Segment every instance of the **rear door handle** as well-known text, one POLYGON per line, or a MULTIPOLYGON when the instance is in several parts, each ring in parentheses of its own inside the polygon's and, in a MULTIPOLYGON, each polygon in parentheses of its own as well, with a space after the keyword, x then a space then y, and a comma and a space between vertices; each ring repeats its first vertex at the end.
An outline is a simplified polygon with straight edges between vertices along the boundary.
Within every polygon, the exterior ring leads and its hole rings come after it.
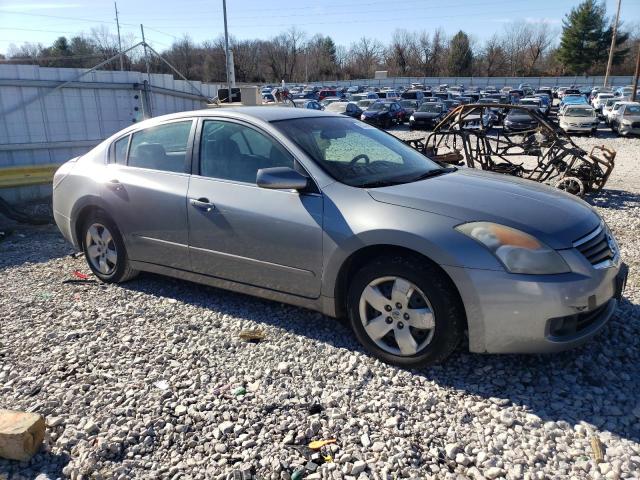
POLYGON ((210 201, 206 198, 202 198, 196 199, 191 198, 189 201, 192 206, 201 210, 208 212, 212 211, 215 207, 215 205, 214 204, 209 202, 210 201))

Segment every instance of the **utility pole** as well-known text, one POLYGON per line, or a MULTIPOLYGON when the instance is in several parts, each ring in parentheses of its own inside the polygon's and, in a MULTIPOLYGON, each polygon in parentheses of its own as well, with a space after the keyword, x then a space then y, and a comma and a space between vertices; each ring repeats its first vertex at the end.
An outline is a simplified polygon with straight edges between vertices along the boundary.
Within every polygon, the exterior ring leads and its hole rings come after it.
POLYGON ((230 60, 229 45, 228 34, 227 19, 226 4, 226 0, 223 0, 223 9, 224 23, 225 45, 226 69, 226 74, 228 90, 228 98, 227 102, 231 103, 232 96, 231 92, 230 69, 230 60))
POLYGON ((124 70, 123 59, 122 49, 121 38, 119 22, 119 19, 117 6, 117 2, 114 1, 115 10, 117 29, 118 41, 119 45, 120 61, 120 70, 122 71, 124 70))
POLYGON ((617 33, 617 29, 619 21, 620 10, 621 6, 621 0, 618 0, 617 7, 617 11, 614 26, 613 24, 612 39, 609 54, 606 72, 603 86, 606 87, 608 82, 609 77, 612 64, 615 47, 617 33))
POLYGON ((638 49, 638 50, 636 66, 633 85, 632 98, 631 98, 635 103, 637 96, 638 84, 640 73, 640 44, 639 42, 638 49))
POLYGON ((149 108, 148 117, 152 117, 151 93, 151 88, 150 67, 149 58, 146 40, 145 37, 144 28, 142 24, 140 24, 142 39, 142 43, 144 50, 144 54, 146 67, 147 77, 147 85, 145 90, 148 92, 149 104, 149 108))

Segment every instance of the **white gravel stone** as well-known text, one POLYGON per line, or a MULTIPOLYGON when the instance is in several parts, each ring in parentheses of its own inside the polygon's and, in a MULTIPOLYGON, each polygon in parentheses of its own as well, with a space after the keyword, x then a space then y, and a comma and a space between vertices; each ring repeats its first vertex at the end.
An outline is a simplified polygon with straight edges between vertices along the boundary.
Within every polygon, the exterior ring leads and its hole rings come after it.
POLYGON ((505 475, 505 471, 501 468, 497 467, 490 467, 484 471, 484 476, 489 479, 492 480, 497 478, 502 477, 505 475))
MULTIPOLYGON (((313 440, 336 438, 327 449, 337 460, 305 478, 338 479, 496 479, 633 479, 640 469, 639 345, 640 333, 640 138, 616 139, 603 131, 600 138, 574 137, 582 149, 601 143, 617 149, 616 166, 605 191, 586 197, 614 232, 630 274, 624 297, 611 321, 586 345, 570 352, 547 355, 481 355, 466 353, 463 346, 443 365, 408 372, 385 364, 364 353, 345 324, 307 310, 154 275, 143 275, 125 284, 62 284, 76 270, 89 273, 83 259, 68 256, 72 251, 53 226, 33 227, 11 225, 15 232, 0 243, 0 402, 9 407, 43 414, 49 426, 42 449, 27 465, 0 460, 0 478, 179 478, 225 480, 232 471, 249 467, 262 479, 285 479, 308 461, 298 449, 313 440), (593 461, 589 437, 598 436, 606 447, 605 461, 597 466, 593 461), (239 332, 249 329, 264 330, 267 339, 258 343, 240 341, 239 332), (309 406, 319 404, 321 413, 310 415, 309 406), (240 386, 246 389, 245 395, 233 395, 240 386)), ((416 138, 426 133, 396 128, 392 133, 416 138)))

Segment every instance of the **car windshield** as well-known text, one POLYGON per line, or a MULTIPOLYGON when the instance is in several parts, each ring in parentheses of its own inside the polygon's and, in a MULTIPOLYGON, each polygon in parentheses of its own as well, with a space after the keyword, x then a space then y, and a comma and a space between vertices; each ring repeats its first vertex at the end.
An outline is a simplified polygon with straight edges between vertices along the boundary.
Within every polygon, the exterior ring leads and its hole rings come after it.
POLYGON ((419 112, 440 113, 442 110, 442 106, 438 104, 430 103, 424 103, 426 104, 422 104, 418 110, 419 112))
POLYGON ((565 116, 576 117, 591 117, 595 116, 595 111, 591 109, 581 108, 568 108, 565 112, 565 116))
POLYGON ((640 105, 630 105, 626 107, 624 114, 624 116, 635 116, 640 115, 640 105))
POLYGON ((346 117, 308 117, 273 122, 273 125, 301 148, 320 166, 338 181, 356 187, 378 187, 410 182, 449 171, 441 167, 395 137, 365 123, 346 117))
POLYGON ((416 108, 417 106, 417 102, 415 101, 407 100, 399 102, 401 105, 406 108, 416 108))
POLYGON ((325 110, 329 112, 331 112, 342 113, 346 111, 348 103, 342 102, 335 102, 328 105, 325 110))
POLYGON ((388 104, 384 104, 380 102, 377 102, 370 105, 367 110, 374 111, 385 111, 389 110, 389 106, 388 104))

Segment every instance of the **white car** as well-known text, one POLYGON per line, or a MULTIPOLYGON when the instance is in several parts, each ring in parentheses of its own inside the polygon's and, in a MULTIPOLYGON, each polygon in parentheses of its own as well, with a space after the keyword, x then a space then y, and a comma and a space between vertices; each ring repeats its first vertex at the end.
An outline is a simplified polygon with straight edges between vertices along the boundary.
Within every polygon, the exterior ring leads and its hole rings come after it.
POLYGON ((602 111, 603 107, 607 100, 612 99, 616 98, 615 97, 612 93, 607 92, 603 92, 601 93, 597 93, 594 99, 593 100, 592 105, 596 111, 602 111))
POLYGON ((608 99, 603 106, 601 115, 607 125, 609 124, 610 116, 613 110, 613 108, 615 104, 621 102, 615 97, 612 99, 608 99))
POLYGON ((589 132, 592 134, 596 134, 599 121, 595 109, 589 105, 567 105, 563 111, 558 116, 560 128, 567 132, 589 132))
POLYGON ((610 123, 611 129, 619 135, 625 136, 631 134, 640 134, 640 102, 618 102, 615 105, 611 115, 610 116, 610 123))

